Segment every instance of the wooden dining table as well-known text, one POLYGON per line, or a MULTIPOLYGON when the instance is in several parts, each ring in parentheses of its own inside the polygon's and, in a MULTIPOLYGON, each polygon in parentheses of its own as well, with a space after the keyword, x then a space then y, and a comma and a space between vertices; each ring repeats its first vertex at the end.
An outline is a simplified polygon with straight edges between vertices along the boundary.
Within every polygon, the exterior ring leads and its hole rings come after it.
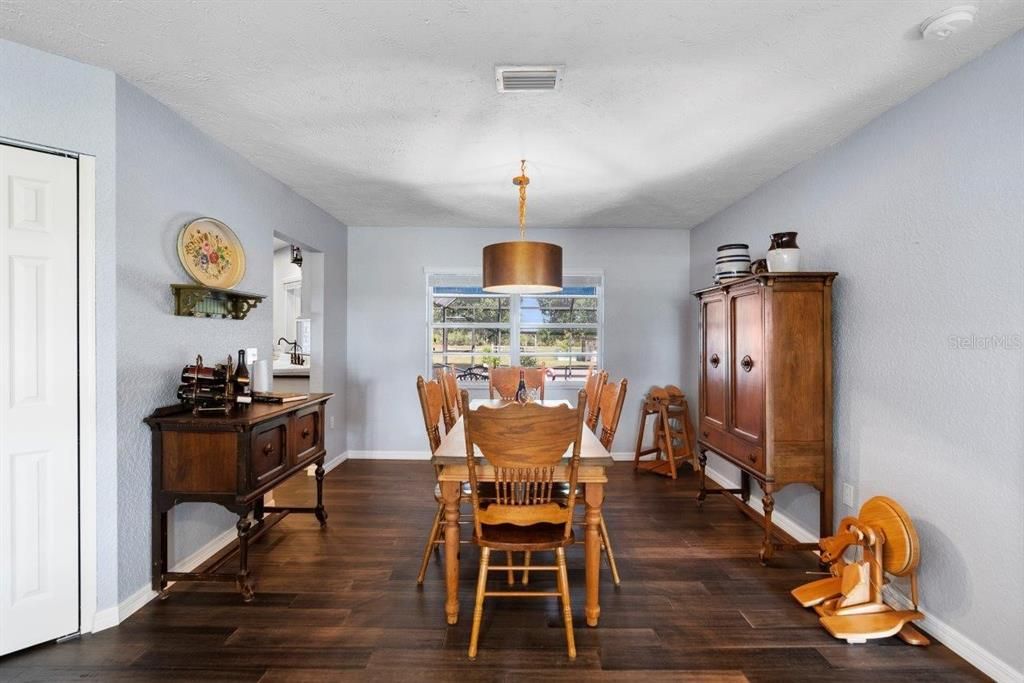
MULTIPOLYGON (((445 533, 446 615, 448 624, 456 624, 459 616, 458 594, 460 533, 459 524, 462 483, 469 480, 463 418, 460 418, 445 436, 432 458, 432 463, 439 466, 439 481, 445 509, 445 533)), ((601 544, 599 530, 604 493, 604 485, 607 481, 606 468, 614 464, 611 456, 592 432, 584 426, 580 444, 581 460, 577 481, 582 485, 585 504, 584 530, 586 592, 585 615, 588 626, 597 626, 600 614, 599 591, 601 544)), ((480 461, 476 468, 478 481, 495 481, 494 470, 477 450, 476 454, 480 461)), ((567 452, 562 466, 556 469, 555 480, 568 481, 569 473, 568 463, 572 452, 567 452)), ((506 403, 500 400, 478 399, 470 402, 471 410, 483 406, 498 407, 506 403)), ((570 405, 566 400, 545 400, 538 403, 545 406, 570 405)))

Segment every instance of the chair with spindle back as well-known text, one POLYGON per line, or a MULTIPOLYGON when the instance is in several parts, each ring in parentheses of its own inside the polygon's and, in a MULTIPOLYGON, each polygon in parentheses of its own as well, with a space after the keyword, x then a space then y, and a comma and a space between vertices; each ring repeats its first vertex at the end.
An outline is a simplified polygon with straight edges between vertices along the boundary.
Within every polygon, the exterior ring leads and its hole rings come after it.
MULTIPOLYGON (((628 382, 624 377, 619 383, 607 382, 604 386, 601 395, 600 420, 600 440, 603 446, 610 452, 618 426, 627 390, 628 382)), ((613 581, 616 586, 620 585, 620 578, 603 513, 600 520, 600 531, 602 544, 612 575, 613 581)))
POLYGON ((435 374, 437 380, 441 383, 443 391, 443 408, 444 420, 446 432, 450 431, 460 416, 459 396, 456 376, 453 370, 449 368, 438 368, 435 374))
MULTIPOLYGON (((421 406, 426 432, 431 453, 435 453, 441 442, 440 424, 442 421, 442 415, 444 399, 442 385, 438 380, 426 381, 420 375, 417 379, 417 391, 421 406)), ((423 584, 432 551, 440 541, 440 530, 442 521, 444 517, 444 504, 440 494, 439 487, 435 486, 434 496, 437 506, 430 533, 426 543, 416 584, 423 584)), ((435 465, 435 477, 438 473, 438 469, 435 465)))
POLYGON ((572 526, 580 458, 580 442, 585 412, 586 394, 580 390, 577 408, 566 406, 544 407, 536 403, 506 405, 498 408, 483 407, 470 411, 468 391, 462 390, 461 395, 474 522, 474 541, 482 548, 469 650, 470 659, 476 658, 484 598, 514 596, 527 597, 558 596, 561 600, 569 659, 576 657, 569 590, 564 549, 575 541, 572 526), (530 567, 535 571, 556 572, 558 591, 487 592, 488 571, 526 569, 512 566, 490 566, 491 550, 534 552, 553 551, 556 556, 556 565, 530 567), (479 496, 478 468, 494 469, 496 500, 484 503, 479 496), (556 475, 562 468, 563 455, 571 448, 571 457, 568 464, 569 499, 564 503, 558 501, 556 475), (474 453, 477 447, 485 460, 478 463, 474 453))
POLYGON ((587 397, 588 410, 586 420, 586 425, 591 431, 596 433, 601 405, 600 396, 603 388, 607 381, 608 376, 606 371, 600 370, 595 371, 593 367, 589 367, 584 387, 587 397))
POLYGON ((526 386, 528 390, 534 389, 538 391, 538 398, 544 401, 544 394, 547 369, 541 368, 508 367, 510 368, 491 368, 488 375, 489 383, 489 395, 491 399, 500 398, 507 401, 513 401, 518 387, 520 370, 524 371, 526 386))

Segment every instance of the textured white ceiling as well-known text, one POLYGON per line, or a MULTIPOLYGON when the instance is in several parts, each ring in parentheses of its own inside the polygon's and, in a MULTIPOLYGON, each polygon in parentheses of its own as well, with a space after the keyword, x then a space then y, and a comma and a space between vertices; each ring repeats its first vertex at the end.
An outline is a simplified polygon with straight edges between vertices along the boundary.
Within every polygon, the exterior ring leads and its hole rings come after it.
POLYGON ((114 70, 349 225, 369 226, 513 226, 516 222, 516 194, 511 182, 521 157, 528 158, 531 182, 528 223, 534 226, 691 227, 1024 27, 1024 1, 974 0, 979 9, 975 27, 943 43, 919 40, 917 24, 959 0, 734 1, 640 2, 426 2, 306 2, 302 0, 151 2, 1 0, 0 36, 114 70), (557 93, 498 95, 493 80, 495 63, 566 64, 563 88, 557 93))

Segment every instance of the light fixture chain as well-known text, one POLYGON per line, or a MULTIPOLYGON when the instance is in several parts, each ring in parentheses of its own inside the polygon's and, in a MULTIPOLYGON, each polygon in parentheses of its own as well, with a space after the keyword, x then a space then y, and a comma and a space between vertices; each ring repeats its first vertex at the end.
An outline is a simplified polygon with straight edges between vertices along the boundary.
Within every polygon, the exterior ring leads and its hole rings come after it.
POLYGON ((513 179, 514 184, 519 185, 519 217, 520 239, 525 241, 526 201, 527 203, 526 192, 526 187, 529 183, 529 179, 526 175, 525 168, 525 159, 521 161, 521 175, 513 179))

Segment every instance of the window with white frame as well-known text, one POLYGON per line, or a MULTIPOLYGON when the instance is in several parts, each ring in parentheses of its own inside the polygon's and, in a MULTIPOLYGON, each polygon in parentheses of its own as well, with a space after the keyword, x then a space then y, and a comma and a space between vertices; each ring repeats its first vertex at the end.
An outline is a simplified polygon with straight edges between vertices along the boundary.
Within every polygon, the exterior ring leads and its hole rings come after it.
POLYGON ((601 275, 567 275, 563 277, 563 291, 549 295, 508 295, 483 292, 479 276, 432 273, 427 278, 429 321, 428 356, 431 370, 445 367, 453 369, 462 384, 487 383, 489 368, 516 366, 547 368, 547 382, 582 382, 589 367, 601 366, 603 286, 601 275))

